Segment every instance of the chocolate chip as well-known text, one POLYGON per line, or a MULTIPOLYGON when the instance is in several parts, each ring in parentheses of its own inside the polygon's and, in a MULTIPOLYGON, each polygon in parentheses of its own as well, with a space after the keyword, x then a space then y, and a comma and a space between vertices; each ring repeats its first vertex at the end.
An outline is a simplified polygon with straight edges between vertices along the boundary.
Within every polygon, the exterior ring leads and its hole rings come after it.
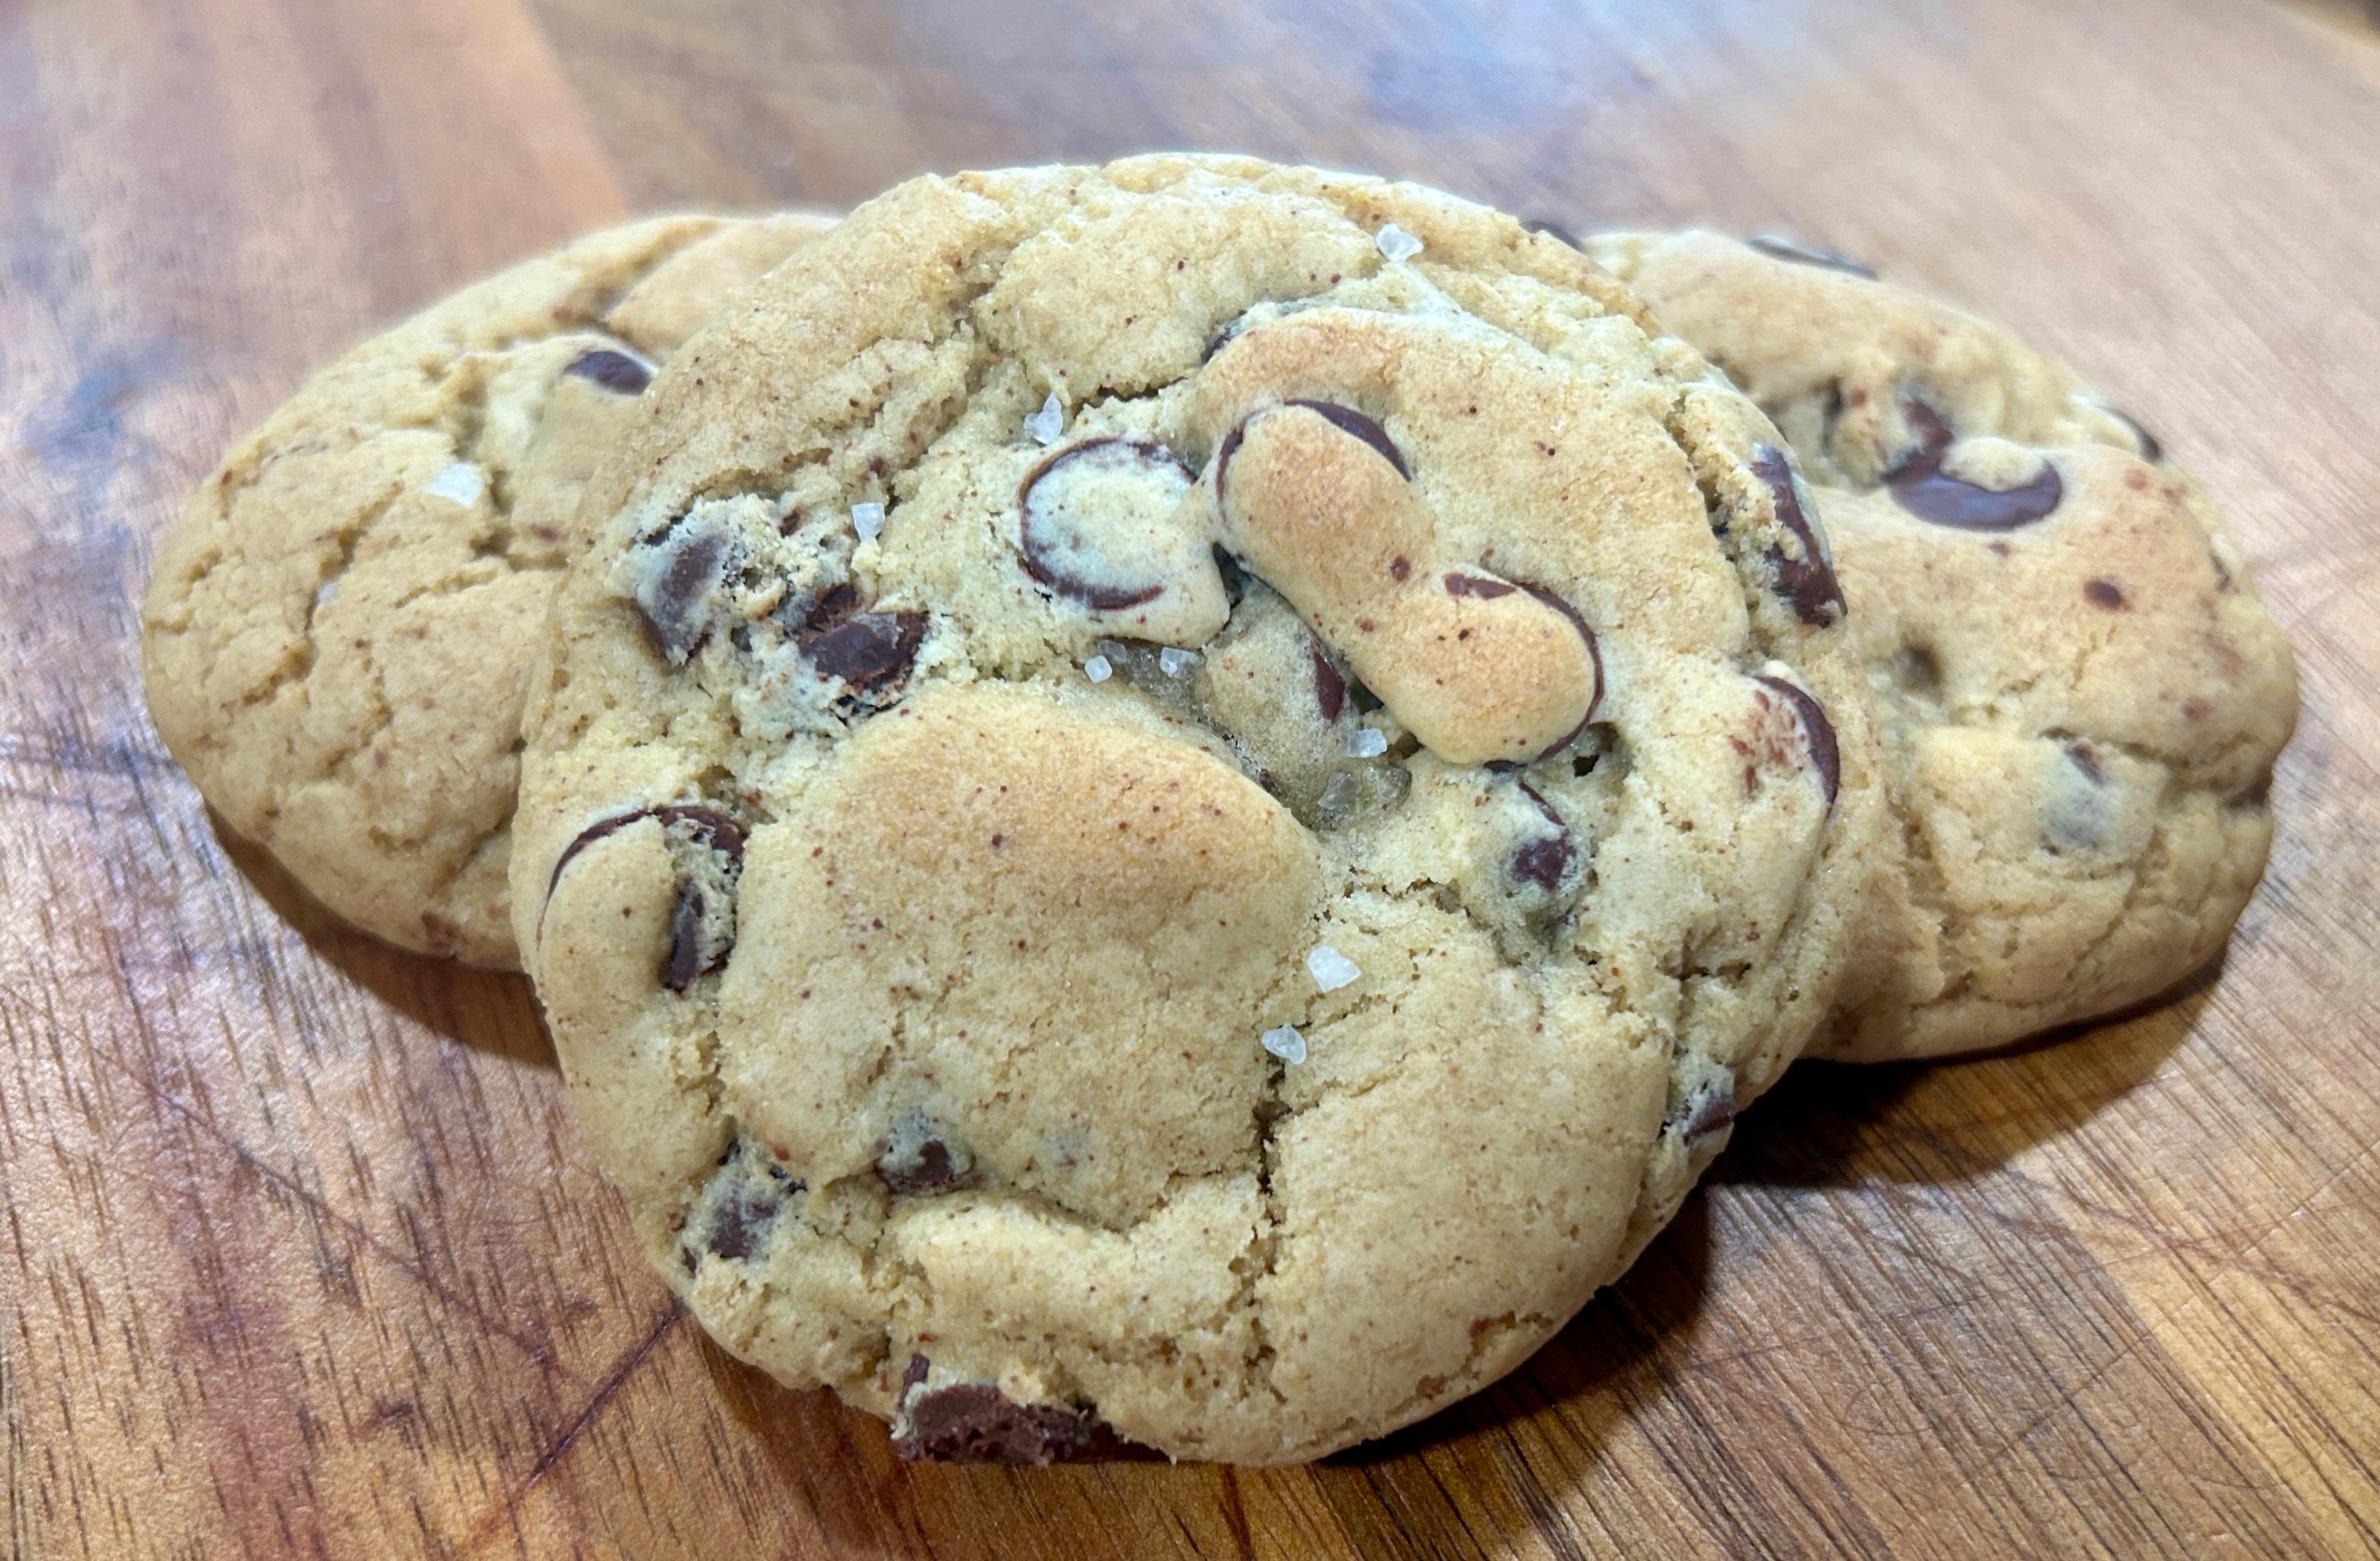
POLYGON ((1540 601, 1555 609, 1570 622, 1587 647, 1594 667, 1595 685, 1585 714, 1576 727, 1528 762, 1533 764, 1548 758, 1568 747, 1583 734, 1597 714, 1605 687, 1605 676, 1597 637, 1576 609, 1560 595, 1547 587, 1524 582, 1521 588, 1540 601))
POLYGON ((1795 707, 1808 739, 1813 765, 1820 777, 1827 802, 1830 807, 1838 793, 1840 769, 1840 751, 1836 733, 1821 705, 1813 696, 1789 681, 1762 674, 1754 680, 1783 695, 1795 707))
POLYGON ((700 888, 689 884, 682 887, 673 911, 670 951, 664 961, 662 981, 667 989, 683 994, 696 980, 723 962, 724 954, 714 950, 711 958, 705 958, 705 925, 708 901, 700 888))
POLYGON ((1954 436, 1939 416, 1920 403, 1910 403, 1905 413, 1920 437, 1920 447, 1886 476, 1885 481, 1896 502, 1908 512, 1932 523, 1969 530, 2010 530, 2043 519, 2057 508, 2062 498, 2062 482, 2055 466, 2045 461, 2037 476, 2005 491, 1988 489, 1941 473, 1940 466, 1954 436))
POLYGON ((721 1259, 734 1261, 745 1259, 764 1241, 781 1209, 776 1200, 748 1200, 740 1191, 725 1194, 713 1218, 706 1242, 708 1251, 721 1259))
POLYGON ((665 829, 686 823, 709 847, 740 866, 747 831, 741 823, 720 809, 698 804, 677 804, 645 806, 601 819, 582 830, 559 857, 549 879, 548 899, 566 867, 581 851, 640 819, 654 818, 665 829))
POLYGON ((2066 742, 2064 750, 2069 760, 2093 785, 2104 785, 2108 778, 2095 752, 2088 744, 2078 739, 2066 742))
POLYGON ((2093 605, 2107 611, 2122 611, 2126 605, 2126 599, 2120 587, 2113 582, 2103 578, 2094 578, 2085 582, 2082 590, 2084 596, 2093 605))
POLYGON ((565 374, 584 379, 608 391, 629 396, 640 395, 651 381, 652 370, 649 365, 627 354, 613 349, 594 349, 581 354, 564 369, 565 374))
POLYGON ((1312 666, 1317 702, 1326 723, 1337 723, 1343 709, 1348 691, 1346 682, 1319 642, 1311 642, 1308 647, 1312 666))
POLYGON ((1521 225, 1524 231, 1548 236, 1575 250, 1583 250, 1583 245, 1575 234, 1564 226, 1545 219, 1533 218, 1522 220, 1521 225))
POLYGON ((1210 553, 1223 586, 1228 605, 1236 610, 1245 596, 1250 576, 1236 559, 1219 543, 1210 547, 1210 553))
POLYGON ((905 1459, 972 1464, 1047 1465, 1053 1462, 1146 1458, 1156 1455, 1117 1437, 1112 1430, 1087 1411, 1059 1406, 1026 1406, 1009 1399, 989 1384, 957 1384, 929 1391, 918 1391, 925 1378, 926 1358, 916 1356, 905 1379, 905 1411, 910 1430, 894 1446, 905 1459))
POLYGON ((1863 261, 1833 250, 1805 245, 1780 236, 1764 233, 1748 236, 1743 242, 1748 246, 1772 258, 1790 262, 1836 271, 1869 280, 1877 280, 1877 272, 1863 261))
POLYGON ((840 679, 854 691, 870 690, 905 678, 925 635, 927 618, 923 612, 904 611, 890 612, 854 612, 820 630, 807 631, 797 638, 798 648, 822 676, 840 679))
POLYGON ((1771 491, 1779 522, 1799 540, 1803 558, 1790 559, 1781 547, 1770 547, 1767 555, 1776 573, 1778 588, 1804 623, 1822 627, 1840 620, 1846 610, 1840 585, 1816 531, 1803 509, 1800 488, 1787 454, 1776 446, 1763 443, 1755 446, 1751 466, 1754 472, 1771 491))
POLYGON ((1572 838, 1560 816, 1540 793, 1522 781, 1517 788, 1535 804, 1541 814, 1555 826, 1559 833, 1525 843, 1514 853, 1510 867, 1514 877, 1535 884, 1549 893, 1557 893, 1578 856, 1572 838))
POLYGON ((726 531, 707 526, 689 526, 680 523, 651 546, 660 555, 646 563, 635 593, 648 638, 658 653, 674 666, 683 666, 710 635, 710 596, 722 579, 732 542, 726 531))
POLYGON ((929 1141, 919 1147, 915 1168, 898 1171, 888 1169, 880 1159, 876 1168, 878 1176, 891 1192, 903 1194, 932 1194, 973 1186, 973 1172, 961 1170, 954 1165, 948 1146, 938 1141, 929 1141))
POLYGON ((1383 428, 1371 418, 1352 409, 1335 404, 1313 400, 1293 399, 1284 404, 1314 411, 1342 430, 1357 438, 1378 453, 1392 465, 1402 478, 1411 480, 1412 473, 1403 456, 1383 428))
POLYGON ((1683 1145, 1690 1152, 1708 1139, 1731 1128, 1738 1109, 1732 1087, 1721 1088, 1715 1080, 1699 1086, 1688 1098, 1673 1123, 1683 1145))
POLYGON ((2162 464, 2165 458, 2161 442, 2135 418, 2121 409, 2107 405, 2102 408, 2126 425, 2134 436, 2140 456, 2152 464, 2162 464))
POLYGON ((954 1141, 935 1120, 922 1112, 911 1110, 897 1118, 874 1164, 875 1172, 887 1190, 897 1194, 936 1194, 975 1186, 978 1176, 972 1156, 964 1144, 954 1141))
POLYGON ((1449 573, 1444 577, 1444 587, 1449 595, 1457 598, 1474 598, 1481 599, 1495 599, 1513 593, 1518 587, 1503 581, 1456 573, 1449 573))
POLYGON ((1221 442, 1213 459, 1215 498, 1219 507, 1223 503, 1228 468, 1229 465, 1244 440, 1245 427, 1245 423, 1227 433, 1221 442))
POLYGON ((1111 437, 1088 440, 1056 452, 1038 464, 1019 484, 1020 545, 1026 573, 1058 595, 1080 601, 1097 611, 1116 611, 1145 604, 1162 594, 1168 584, 1161 561, 1147 555, 1146 515, 1151 505, 1170 511, 1191 484, 1189 474, 1168 450, 1150 442, 1111 437))

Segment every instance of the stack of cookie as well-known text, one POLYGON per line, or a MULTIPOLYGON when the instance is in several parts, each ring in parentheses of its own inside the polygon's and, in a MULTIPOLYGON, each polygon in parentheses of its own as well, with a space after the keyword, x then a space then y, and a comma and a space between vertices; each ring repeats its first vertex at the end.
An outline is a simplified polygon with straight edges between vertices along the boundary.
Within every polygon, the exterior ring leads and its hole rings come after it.
POLYGON ((2210 958, 2259 878, 2271 829, 2265 786, 2295 710, 2291 659, 2204 500, 2139 428, 2010 334, 1814 250, 1695 234, 1573 238, 1417 187, 1208 156, 916 180, 845 218, 664 219, 596 236, 459 294, 334 366, 225 460, 161 549, 145 620, 148 691, 160 731, 213 805, 335 910, 388 939, 535 978, 580 1125, 658 1270, 729 1350, 884 1417, 911 1457, 1038 1461, 1131 1450, 1258 1464, 1311 1458, 1414 1421, 1512 1370, 1659 1231, 1752 1101, 1799 1055, 1888 1059, 1976 1050, 2148 998, 2210 958))

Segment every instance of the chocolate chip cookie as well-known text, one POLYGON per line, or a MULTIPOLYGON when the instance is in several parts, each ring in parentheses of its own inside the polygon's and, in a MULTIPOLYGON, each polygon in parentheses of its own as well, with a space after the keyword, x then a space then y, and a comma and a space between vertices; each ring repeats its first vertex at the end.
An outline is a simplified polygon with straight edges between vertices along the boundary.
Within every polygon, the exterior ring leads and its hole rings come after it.
POLYGON ((2091 393, 2071 370, 1996 326, 1892 284, 1846 258, 1786 243, 1690 234, 1612 236, 1587 249, 1637 288, 1661 321, 1720 365, 1789 435, 1833 544, 1834 579, 1779 570, 1813 619, 1848 607, 1863 648, 1889 766, 1898 844, 1879 877, 1890 955, 1872 973, 1872 990, 1814 1051, 1883 1060, 1979 1049, 2141 1002, 2200 967, 2220 948, 2261 875, 2272 832, 2267 784, 2298 704, 2292 658, 2210 503, 2141 425, 2091 393))
POLYGON ((1601 272, 1505 216, 1414 187, 1232 159, 1160 158, 913 181, 860 210, 700 333, 655 380, 637 434, 590 483, 584 513, 608 516, 556 599, 552 669, 531 696, 513 866, 515 922, 588 1138, 659 1269, 728 1349, 883 1416, 912 1457, 1043 1460, 1138 1447, 1262 1464, 1312 1458, 1415 1420, 1509 1371, 1622 1268, 1831 1008, 1884 809, 1855 647, 1840 613, 1814 619, 1777 563, 1820 567, 1782 436, 1601 272))
POLYGON ((516 964, 505 895, 522 691, 570 538, 577 491, 597 456, 625 433, 655 368, 710 313, 832 220, 797 213, 763 219, 660 218, 597 235, 461 292, 349 353, 280 408, 199 487, 160 549, 144 612, 144 666, 152 717, 168 745, 231 829, 264 844, 312 894, 350 921, 405 947, 500 968, 516 964))

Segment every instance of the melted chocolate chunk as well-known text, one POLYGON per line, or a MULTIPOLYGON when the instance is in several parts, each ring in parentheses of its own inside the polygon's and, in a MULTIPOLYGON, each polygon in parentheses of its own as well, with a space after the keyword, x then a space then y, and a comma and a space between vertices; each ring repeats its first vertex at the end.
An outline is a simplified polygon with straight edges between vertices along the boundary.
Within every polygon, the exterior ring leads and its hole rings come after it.
POLYGON ((681 667, 709 639, 711 630, 709 599, 721 581, 730 551, 730 538, 722 530, 705 527, 673 530, 657 544, 665 558, 646 575, 636 594, 649 641, 670 664, 681 667))
POLYGON ((1336 404, 1314 400, 1293 399, 1284 404, 1314 411, 1342 430, 1357 438, 1378 453, 1392 465, 1402 478, 1411 480, 1412 473, 1403 456, 1383 428, 1367 416, 1336 404))
POLYGON ((1719 1088, 1714 1082, 1697 1089, 1687 1100, 1675 1124, 1683 1145, 1691 1151, 1711 1137, 1730 1128, 1737 1115, 1737 1105, 1731 1090, 1719 1088))
POLYGON ((747 832, 742 823, 717 808, 698 804, 650 805, 606 817, 582 830, 559 857, 550 877, 547 894, 549 900, 565 869, 582 850, 643 818, 654 818, 665 829, 680 823, 690 824, 708 847, 740 865, 747 832))
POLYGON ((1335 724, 1341 718, 1348 694, 1347 683, 1318 640, 1309 644, 1317 703, 1326 722, 1335 724))
POLYGON ((1877 280, 1877 272, 1863 261, 1833 250, 1805 245, 1780 236, 1764 233, 1749 236, 1743 241, 1746 245, 1772 258, 1790 262, 1836 271, 1868 280, 1877 280))
POLYGON ((565 370, 565 374, 584 379, 608 391, 629 396, 640 395, 651 381, 652 371, 649 365, 629 355, 613 349, 593 349, 582 354, 571 362, 565 370))
POLYGON ((1012 1401, 989 1384, 958 1384, 929 1391, 919 1391, 929 1368, 925 1356, 914 1356, 903 1384, 909 1434, 894 1445, 905 1459, 975 1464, 1046 1465, 1055 1462, 1145 1458, 1157 1455, 1116 1436, 1112 1429, 1086 1410, 1056 1406, 1027 1406, 1012 1401))
POLYGON ((1444 577, 1444 587, 1449 595, 1457 598, 1474 598, 1481 599, 1495 599, 1513 593, 1518 587, 1503 581, 1456 573, 1449 573, 1444 577))
POLYGON ((1521 225, 1524 231, 1548 236, 1575 250, 1583 250, 1583 245, 1575 234, 1564 226, 1545 219, 1533 218, 1522 220, 1521 225))
POLYGON ((823 628, 808 630, 796 638, 799 649, 822 676, 840 679, 855 691, 868 690, 906 678, 925 635, 927 620, 925 613, 905 611, 891 612, 851 612, 823 628))
POLYGON ((2165 458, 2161 442, 2135 418, 2121 409, 2109 405, 2102 408, 2125 424, 2134 436, 2140 455, 2151 464, 2162 464, 2165 458))
POLYGON ((710 973, 724 962, 724 952, 715 952, 707 960, 704 953, 704 925, 709 907, 707 898, 699 888, 690 884, 682 888, 673 911, 671 948, 664 961, 662 978, 664 986, 673 992, 684 993, 702 975, 710 973))
POLYGON ((2062 498, 2062 482, 2055 466, 2045 461, 2038 474, 2020 486, 2003 490, 1987 489, 1942 473, 1940 466, 1955 435, 1938 415, 1922 404, 1912 402, 1905 412, 1920 438, 1920 447, 1886 476, 1885 481, 1896 502, 1907 512, 1935 524, 1970 530, 2010 530, 2041 520, 2056 510, 2062 498))
POLYGON ((1122 611, 1147 603, 1163 593, 1167 580, 1144 577, 1148 560, 1103 555, 1095 526, 1087 527, 1082 519, 1065 514, 1063 500, 1052 500, 1044 483, 1071 468, 1094 466, 1106 475, 1129 474, 1135 468, 1161 478, 1174 478, 1186 488, 1189 476, 1170 451, 1149 442, 1111 437, 1087 440, 1049 455, 1024 478, 1018 491, 1022 562, 1028 575, 1055 593, 1103 611, 1122 611))
MULTIPOLYGON (((1552 756, 1578 740, 1597 713, 1605 689, 1605 676, 1597 638, 1577 610, 1557 593, 1544 587, 1524 583, 1521 587, 1533 597, 1561 613, 1572 625, 1587 647, 1594 668, 1595 684, 1586 710, 1577 726, 1528 762, 1533 764, 1552 756)), ((1499 764, 1491 763, 1488 768, 1497 768, 1499 764)))
POLYGON ((2082 594, 2094 605, 2106 611, 2122 611, 2126 605, 2126 599, 2120 587, 2113 582, 2103 578, 2094 578, 2085 582, 2082 594))
POLYGON ((913 1165, 891 1169, 888 1159, 880 1156, 875 1166, 877 1175, 889 1191, 897 1194, 933 1194, 973 1187, 977 1180, 971 1168, 962 1168, 954 1162, 949 1146, 938 1140, 929 1140, 917 1145, 913 1165))
POLYGON ((708 1252, 723 1260, 733 1261, 746 1259, 765 1241, 782 1207, 775 1200, 753 1200, 739 1192, 725 1196, 715 1215, 706 1242, 708 1252))
POLYGON ((1836 733, 1821 705, 1813 696, 1791 683, 1773 676, 1760 675, 1755 681, 1783 695, 1795 708, 1808 740, 1813 765, 1819 776, 1828 804, 1830 807, 1838 795, 1840 769, 1840 751, 1836 733))
POLYGON ((1210 553, 1219 573, 1229 606, 1235 610, 1245 597, 1250 575, 1232 554, 1219 543, 1210 548, 1210 553))
POLYGON ((1223 504, 1229 465, 1244 440, 1245 427, 1244 423, 1228 432, 1221 442, 1213 459, 1215 498, 1219 508, 1223 504))
POLYGON ((1576 849, 1566 823, 1542 794, 1523 781, 1518 788, 1560 832, 1523 844, 1513 854, 1510 866, 1513 877, 1536 885, 1549 893, 1556 893, 1576 860, 1576 849))
POLYGON ((1803 556, 1798 560, 1788 558, 1780 546, 1767 550, 1779 590, 1803 623, 1821 627, 1839 621, 1846 611, 1839 582, 1804 510, 1789 458, 1777 447, 1763 442, 1755 447, 1751 467, 1772 493, 1778 520, 1798 539, 1803 556))

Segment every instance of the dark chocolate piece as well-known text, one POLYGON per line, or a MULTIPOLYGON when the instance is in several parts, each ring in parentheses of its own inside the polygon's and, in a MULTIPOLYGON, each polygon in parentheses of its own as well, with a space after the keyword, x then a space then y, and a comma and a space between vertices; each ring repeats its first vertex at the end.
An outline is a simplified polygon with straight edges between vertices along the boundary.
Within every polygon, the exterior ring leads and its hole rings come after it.
POLYGON ((1761 233, 1749 236, 1742 241, 1748 246, 1772 258, 1790 262, 1836 271, 1868 280, 1877 280, 1877 272, 1864 262, 1830 249, 1806 245, 1775 234, 1761 233))
POLYGON ((1944 474, 1939 467, 1955 437, 1937 414, 1921 403, 1907 403, 1906 415, 1920 437, 1919 448, 1886 475, 1885 481, 1896 502, 1906 511, 1931 523, 1969 530, 2011 530, 2045 518, 2057 508, 2062 498, 2062 481, 2054 465, 2045 461, 2038 475, 2010 490, 1991 490, 1944 474))
POLYGON ((1314 411, 1342 430, 1357 438, 1378 453, 1392 465, 1402 478, 1410 481, 1412 473, 1403 456, 1381 425, 1361 413, 1336 404, 1314 400, 1293 399, 1283 404, 1314 411))
POLYGON ((1821 705, 1813 696, 1789 681, 1762 674, 1754 680, 1785 696, 1795 708, 1808 740, 1814 768, 1818 771, 1828 805, 1831 806, 1839 793, 1840 760, 1837 735, 1821 705))
POLYGON ((2095 577, 2085 582, 2082 591, 2086 599, 2098 608, 2108 611, 2122 611, 2126 606, 2126 598, 2120 587, 2110 580, 2095 577))
POLYGON ((740 865, 747 832, 742 823, 717 808, 698 804, 653 805, 606 817, 580 831, 558 859, 548 882, 549 900, 564 870, 583 849, 641 819, 650 817, 658 820, 664 829, 679 823, 691 824, 709 847, 740 865))
POLYGON ((1313 668, 1314 685, 1318 708, 1326 722, 1336 724, 1343 710, 1348 692, 1347 683, 1320 643, 1314 640, 1308 647, 1313 668))
POLYGON ((1790 559, 1780 546, 1767 550, 1780 593, 1804 623, 1822 627, 1840 620, 1846 610, 1840 584, 1802 503, 1801 491, 1788 456, 1777 446, 1762 443, 1755 446, 1751 467, 1771 492, 1779 522, 1799 540, 1803 557, 1790 559))
POLYGON ((1689 1097, 1675 1123, 1682 1145, 1691 1152, 1706 1140, 1730 1128, 1737 1115, 1737 1104, 1731 1089, 1722 1090, 1714 1083, 1706 1083, 1689 1097))
POLYGON ((1576 848, 1567 824, 1543 795, 1524 782, 1518 782, 1518 788, 1560 832, 1524 843, 1513 853, 1510 868, 1516 877, 1537 885, 1548 893, 1557 893, 1576 860, 1576 848))
POLYGON ((1575 250, 1583 250, 1583 244, 1573 232, 1564 226, 1540 217, 1521 220, 1521 225, 1524 231, 1549 236, 1575 250))
POLYGON ((706 526, 689 530, 679 526, 653 545, 664 551, 666 563, 646 576, 636 596, 649 641, 672 666, 682 666, 707 641, 711 631, 708 599, 722 579, 732 544, 726 532, 706 526))
POLYGON ((2134 436, 2139 453, 2143 459, 2152 464, 2162 464, 2165 458, 2162 443, 2134 417, 2120 408, 2102 404, 2103 409, 2125 424, 2134 436))
POLYGON ((1495 599, 1513 593, 1518 587, 1509 583, 1487 577, 1449 572, 1443 578, 1444 588, 1450 596, 1460 598, 1469 597, 1483 599, 1495 599))
POLYGON ((714 1216, 706 1242, 707 1249, 719 1259, 734 1261, 745 1259, 765 1242, 782 1206, 774 1200, 750 1201, 739 1191, 725 1196, 714 1216))
POLYGON ((1111 467, 1137 465, 1157 471, 1178 474, 1186 484, 1188 474, 1169 450, 1149 442, 1109 437, 1088 440, 1052 454, 1035 467, 1019 485, 1020 541, 1024 568, 1034 580, 1062 596, 1081 601, 1098 611, 1121 611, 1149 602, 1163 592, 1166 580, 1136 578, 1130 561, 1101 557, 1096 540, 1067 521, 1061 504, 1051 502, 1042 485, 1068 466, 1088 460, 1111 467), (1110 577, 1093 577, 1102 569, 1110 577))
POLYGON ((926 631, 927 618, 923 612, 904 611, 890 612, 855 612, 821 630, 808 631, 797 637, 798 648, 822 676, 840 679, 856 692, 904 680, 911 668, 926 631))
POLYGON ((608 391, 629 396, 640 395, 652 379, 652 369, 638 358, 617 350, 598 348, 582 353, 563 370, 567 375, 584 379, 608 391))

